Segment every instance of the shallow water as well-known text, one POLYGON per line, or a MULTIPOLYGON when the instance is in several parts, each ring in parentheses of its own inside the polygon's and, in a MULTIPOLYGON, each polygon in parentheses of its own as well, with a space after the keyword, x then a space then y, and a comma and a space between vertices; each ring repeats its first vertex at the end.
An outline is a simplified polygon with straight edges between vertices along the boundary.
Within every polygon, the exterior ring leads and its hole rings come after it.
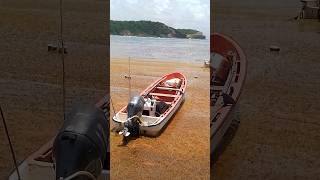
POLYGON ((209 40, 188 39, 168 38, 139 37, 131 36, 122 36, 110 35, 110 53, 111 57, 116 58, 128 57, 142 59, 156 59, 160 61, 167 60, 175 60, 193 62, 202 62, 206 59, 209 59, 209 40))

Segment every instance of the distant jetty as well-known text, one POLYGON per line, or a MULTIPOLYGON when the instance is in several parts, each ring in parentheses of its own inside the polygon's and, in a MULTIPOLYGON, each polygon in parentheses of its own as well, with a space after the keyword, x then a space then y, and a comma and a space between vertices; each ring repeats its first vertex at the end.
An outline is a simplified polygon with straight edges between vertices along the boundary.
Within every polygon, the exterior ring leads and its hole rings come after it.
POLYGON ((170 38, 177 38, 202 39, 206 39, 206 36, 201 32, 196 30, 190 29, 176 29, 168 26, 163 23, 159 22, 147 21, 118 21, 110 20, 110 33, 111 35, 132 36, 151 37, 170 38))

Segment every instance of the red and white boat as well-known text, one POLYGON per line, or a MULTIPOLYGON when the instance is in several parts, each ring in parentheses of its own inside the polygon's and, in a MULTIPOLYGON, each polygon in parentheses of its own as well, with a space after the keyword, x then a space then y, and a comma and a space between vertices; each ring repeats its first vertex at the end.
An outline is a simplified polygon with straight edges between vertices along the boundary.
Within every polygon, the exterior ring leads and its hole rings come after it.
POLYGON ((211 70, 210 97, 211 115, 210 129, 211 133, 211 154, 216 154, 217 150, 225 135, 227 131, 236 118, 237 102, 239 98, 245 81, 246 75, 247 63, 246 58, 244 53, 238 44, 232 39, 226 36, 216 33, 211 36, 210 42, 211 50, 210 66, 211 70))
POLYGON ((178 72, 165 75, 154 82, 148 87, 138 96, 133 97, 127 106, 123 107, 113 118, 115 124, 123 130, 118 134, 122 134, 125 136, 135 136, 140 135, 153 136, 157 136, 165 126, 171 118, 177 111, 181 105, 184 100, 187 81, 185 76, 178 72))

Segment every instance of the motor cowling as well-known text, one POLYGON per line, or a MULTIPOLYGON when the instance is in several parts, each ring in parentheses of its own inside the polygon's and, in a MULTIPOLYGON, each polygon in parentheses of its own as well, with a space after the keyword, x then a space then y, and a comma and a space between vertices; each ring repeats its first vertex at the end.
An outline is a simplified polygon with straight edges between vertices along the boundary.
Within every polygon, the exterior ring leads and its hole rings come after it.
POLYGON ((79 107, 71 113, 71 117, 66 120, 55 139, 53 147, 53 156, 55 164, 56 178, 57 180, 61 177, 65 178, 79 171, 85 171, 89 172, 96 177, 100 175, 102 168, 106 162, 107 155, 107 151, 109 144, 108 140, 109 134, 109 122, 103 111, 96 107, 79 107))
POLYGON ((143 97, 141 96, 134 96, 130 101, 127 106, 127 116, 128 120, 124 123, 124 127, 128 129, 128 132, 130 132, 130 136, 136 137, 139 136, 140 128, 140 122, 139 122, 143 112, 144 108, 145 101, 143 97))
POLYGON ((144 107, 145 101, 143 97, 141 96, 134 96, 134 98, 133 96, 127 106, 127 118, 129 118, 135 116, 139 116, 139 118, 142 114, 144 107))

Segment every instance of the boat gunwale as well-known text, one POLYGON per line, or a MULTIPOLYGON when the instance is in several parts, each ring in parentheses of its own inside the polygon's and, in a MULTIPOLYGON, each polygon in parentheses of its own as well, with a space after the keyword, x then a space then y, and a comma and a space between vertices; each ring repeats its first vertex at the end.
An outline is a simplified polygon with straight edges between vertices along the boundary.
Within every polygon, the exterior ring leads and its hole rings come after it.
MULTIPOLYGON (((248 67, 246 56, 244 52, 241 48, 237 42, 230 37, 218 33, 214 33, 210 36, 218 36, 227 41, 235 48, 237 55, 237 60, 235 60, 241 62, 240 67, 240 71, 237 82, 234 82, 234 78, 232 78, 232 80, 231 84, 236 84, 239 86, 238 87, 234 89, 239 91, 234 91, 232 95, 233 99, 237 102, 239 99, 242 91, 244 87, 245 81, 247 74, 247 65, 248 67)), ((222 107, 220 110, 219 108, 220 116, 218 119, 215 123, 215 128, 212 127, 211 134, 210 132, 211 136, 210 136, 212 139, 223 126, 224 122, 224 120, 228 117, 235 105, 228 105, 230 106, 222 107)), ((214 52, 219 54, 219 52, 215 52, 212 48, 209 52, 214 52)), ((228 90, 230 89, 231 85, 230 85, 228 90)))

